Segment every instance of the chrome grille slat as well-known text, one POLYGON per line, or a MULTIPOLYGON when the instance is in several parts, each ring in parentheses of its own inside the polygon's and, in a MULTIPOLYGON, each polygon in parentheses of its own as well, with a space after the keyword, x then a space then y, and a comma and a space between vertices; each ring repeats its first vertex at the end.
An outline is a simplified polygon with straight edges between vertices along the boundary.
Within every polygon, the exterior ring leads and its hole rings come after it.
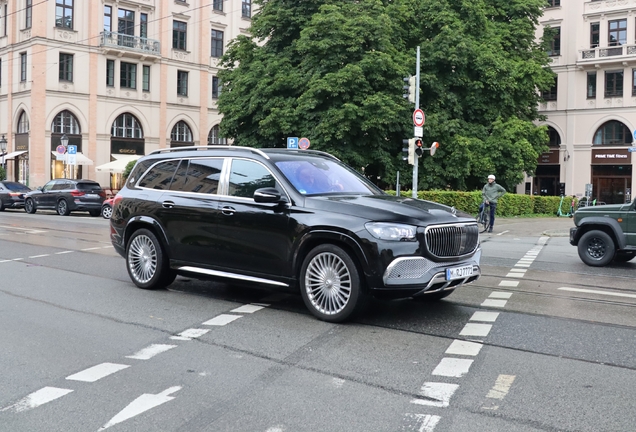
POLYGON ((468 223, 464 224, 455 224, 428 226, 425 231, 425 237, 427 249, 433 256, 441 258, 459 257, 467 255, 475 251, 479 243, 479 229, 477 223, 468 223))

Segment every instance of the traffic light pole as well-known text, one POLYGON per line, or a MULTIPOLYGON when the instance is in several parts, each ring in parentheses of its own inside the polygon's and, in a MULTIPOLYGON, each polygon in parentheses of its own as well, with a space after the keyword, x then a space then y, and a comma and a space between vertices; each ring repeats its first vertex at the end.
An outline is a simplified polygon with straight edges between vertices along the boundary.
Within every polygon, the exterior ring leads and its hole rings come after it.
MULTIPOLYGON (((420 46, 417 47, 416 64, 416 82, 415 89, 416 87, 415 98, 415 110, 419 109, 420 95, 420 46)), ((413 175, 412 179, 413 183, 412 188, 412 198, 417 198, 418 177, 418 173, 419 157, 415 155, 415 162, 413 166, 413 175)))

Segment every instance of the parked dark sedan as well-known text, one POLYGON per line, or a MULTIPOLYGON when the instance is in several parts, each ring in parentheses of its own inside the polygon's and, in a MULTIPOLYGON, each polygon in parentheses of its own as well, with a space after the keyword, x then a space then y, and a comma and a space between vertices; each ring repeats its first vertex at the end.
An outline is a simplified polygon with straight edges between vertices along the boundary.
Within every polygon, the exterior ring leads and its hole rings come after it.
POLYGON ((31 189, 21 183, 9 181, 0 181, 0 211, 4 211, 7 208, 24 208, 24 200, 25 194, 31 191, 31 189))
POLYGON ((460 286, 475 281, 480 275, 479 229, 474 217, 463 217, 452 208, 433 202, 388 195, 351 168, 329 154, 307 150, 261 149, 232 146, 210 146, 160 150, 139 160, 114 201, 111 221, 111 239, 116 251, 126 259, 126 267, 133 282, 142 289, 159 289, 171 284, 179 274, 197 278, 214 278, 238 284, 256 284, 300 293, 312 314, 325 321, 341 322, 361 310, 366 296, 438 300, 447 296, 460 286))
POLYGON ((106 196, 99 183, 91 180, 75 179, 56 179, 48 182, 43 187, 28 193, 25 197, 24 209, 28 213, 34 213, 39 209, 49 209, 56 210, 59 215, 68 215, 73 211, 88 211, 91 216, 100 216, 102 204, 106 196))

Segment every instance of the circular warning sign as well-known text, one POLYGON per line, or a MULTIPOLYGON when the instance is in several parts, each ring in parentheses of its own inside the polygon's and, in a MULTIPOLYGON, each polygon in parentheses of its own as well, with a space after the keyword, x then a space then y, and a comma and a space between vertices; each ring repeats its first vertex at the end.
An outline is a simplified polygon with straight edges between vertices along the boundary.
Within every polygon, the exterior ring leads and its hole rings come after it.
POLYGON ((416 109, 413 113, 413 121, 414 125, 418 127, 422 127, 425 123, 425 116, 424 112, 420 109, 416 109))
POLYGON ((308 149, 310 146, 310 140, 307 138, 302 137, 298 142, 298 147, 301 149, 308 149))
POLYGON ((60 154, 65 154, 66 152, 66 147, 65 147, 62 145, 58 145, 56 148, 57 153, 60 154))

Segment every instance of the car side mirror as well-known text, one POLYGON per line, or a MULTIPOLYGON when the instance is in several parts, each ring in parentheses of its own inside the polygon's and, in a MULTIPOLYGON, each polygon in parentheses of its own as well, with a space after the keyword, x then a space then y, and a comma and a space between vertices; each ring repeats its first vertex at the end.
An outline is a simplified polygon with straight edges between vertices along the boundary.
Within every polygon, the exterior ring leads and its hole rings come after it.
POLYGON ((283 197, 278 189, 270 187, 265 188, 260 188, 255 191, 253 195, 254 201, 260 203, 271 203, 286 202, 286 199, 283 197))

